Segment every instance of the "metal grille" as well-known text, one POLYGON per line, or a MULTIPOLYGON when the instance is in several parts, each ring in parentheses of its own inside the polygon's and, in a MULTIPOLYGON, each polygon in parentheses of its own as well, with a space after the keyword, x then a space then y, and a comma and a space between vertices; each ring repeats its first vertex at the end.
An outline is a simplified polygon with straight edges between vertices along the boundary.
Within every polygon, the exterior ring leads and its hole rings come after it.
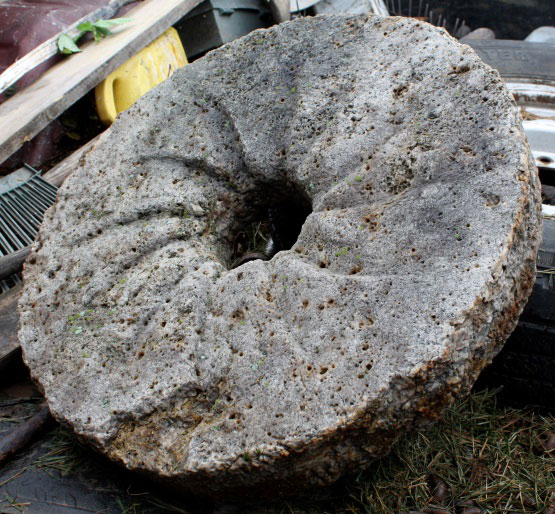
POLYGON ((404 16, 422 18, 430 23, 439 27, 443 27, 455 36, 457 32, 466 22, 457 18, 454 22, 446 17, 442 12, 436 13, 430 7, 429 3, 424 0, 385 0, 385 4, 390 16, 404 16))
MULTIPOLYGON (((43 179, 38 172, 29 166, 26 166, 35 173, 23 183, 0 195, 0 255, 6 255, 32 244, 37 234, 45 212, 54 202, 56 198, 57 188, 43 179)), ((0 281, 1 294, 22 281, 19 274, 15 274, 7 279, 0 281)))

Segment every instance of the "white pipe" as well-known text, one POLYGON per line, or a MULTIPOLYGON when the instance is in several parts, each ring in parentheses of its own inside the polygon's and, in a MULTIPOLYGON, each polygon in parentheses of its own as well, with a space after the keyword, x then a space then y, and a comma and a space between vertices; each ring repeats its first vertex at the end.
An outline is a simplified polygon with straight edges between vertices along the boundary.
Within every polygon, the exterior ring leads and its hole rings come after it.
POLYGON ((389 16, 389 12, 383 0, 370 0, 370 4, 373 12, 377 15, 386 17, 389 16))

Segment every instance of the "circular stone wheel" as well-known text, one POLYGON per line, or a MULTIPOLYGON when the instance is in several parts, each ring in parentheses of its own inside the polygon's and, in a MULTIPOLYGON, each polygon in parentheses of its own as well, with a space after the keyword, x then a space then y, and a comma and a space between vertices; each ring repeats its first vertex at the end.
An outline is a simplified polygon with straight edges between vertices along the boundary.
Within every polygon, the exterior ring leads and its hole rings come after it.
POLYGON ((454 397, 465 393, 513 329, 533 283, 539 224, 539 186, 517 109, 497 73, 440 29, 411 19, 359 16, 304 18, 248 35, 183 68, 121 115, 60 190, 56 206, 49 210, 25 270, 25 286, 20 305, 20 336, 26 362, 44 390, 53 415, 110 458, 186 491, 205 495, 272 494, 330 482, 384 455, 401 433, 437 415, 454 397), (293 247, 268 261, 254 260, 232 270, 234 241, 270 207, 283 206, 296 216, 309 212, 293 247))

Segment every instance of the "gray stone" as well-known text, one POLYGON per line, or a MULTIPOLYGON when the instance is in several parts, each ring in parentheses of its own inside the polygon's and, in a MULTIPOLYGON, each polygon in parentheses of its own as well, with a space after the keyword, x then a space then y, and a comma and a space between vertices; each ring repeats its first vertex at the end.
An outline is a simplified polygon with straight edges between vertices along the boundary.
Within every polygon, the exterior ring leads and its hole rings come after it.
POLYGON ((544 43, 555 44, 555 27, 549 26, 543 26, 539 27, 530 33, 525 39, 525 41, 539 43, 544 43))
POLYGON ((457 30, 454 35, 456 38, 460 39, 465 36, 472 32, 472 29, 466 25, 464 19, 460 26, 457 30))
POLYGON ((433 418, 455 397, 464 394, 513 329, 533 283, 539 224, 539 183, 515 103, 496 72, 439 28, 408 19, 359 16, 305 18, 253 33, 185 67, 119 117, 60 190, 57 204, 49 211, 25 268, 25 288, 20 304, 20 337, 26 362, 45 393, 54 416, 112 459, 184 490, 203 495, 271 494, 334 481, 344 472, 358 470, 385 453, 402 433, 433 418), (313 206, 295 245, 266 262, 258 260, 230 270, 233 240, 262 207, 292 199, 313 206))
POLYGON ((464 36, 460 38, 461 43, 468 40, 492 40, 496 39, 494 31, 488 28, 478 28, 464 36))

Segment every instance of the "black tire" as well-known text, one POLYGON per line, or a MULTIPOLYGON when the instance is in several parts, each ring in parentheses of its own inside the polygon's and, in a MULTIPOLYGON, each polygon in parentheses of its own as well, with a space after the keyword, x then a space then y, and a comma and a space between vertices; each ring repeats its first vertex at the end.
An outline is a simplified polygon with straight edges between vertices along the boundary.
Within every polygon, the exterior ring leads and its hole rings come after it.
MULTIPOLYGON (((476 387, 502 387, 501 397, 513 404, 534 404, 549 408, 555 408, 555 275, 548 273, 548 269, 555 269, 555 220, 544 219, 543 238, 537 261, 538 272, 533 291, 520 319, 518 326, 508 340, 503 349, 481 376, 476 387)), ((485 62, 497 69, 506 81, 532 81, 547 84, 555 83, 555 44, 502 40, 470 40, 464 42, 475 50, 485 62)))
POLYGON ((535 43, 522 41, 502 40, 469 40, 464 42, 475 50, 484 62, 497 69, 503 78, 508 81, 512 79, 531 79, 545 83, 555 82, 555 45, 548 43, 535 43))
POLYGON ((555 269, 555 220, 544 220, 543 239, 537 261, 538 271, 533 291, 515 330, 506 343, 503 349, 488 368, 483 372, 477 384, 477 388, 488 387, 502 387, 501 397, 513 404, 534 404, 549 408, 555 408, 555 275, 547 271, 555 269))

